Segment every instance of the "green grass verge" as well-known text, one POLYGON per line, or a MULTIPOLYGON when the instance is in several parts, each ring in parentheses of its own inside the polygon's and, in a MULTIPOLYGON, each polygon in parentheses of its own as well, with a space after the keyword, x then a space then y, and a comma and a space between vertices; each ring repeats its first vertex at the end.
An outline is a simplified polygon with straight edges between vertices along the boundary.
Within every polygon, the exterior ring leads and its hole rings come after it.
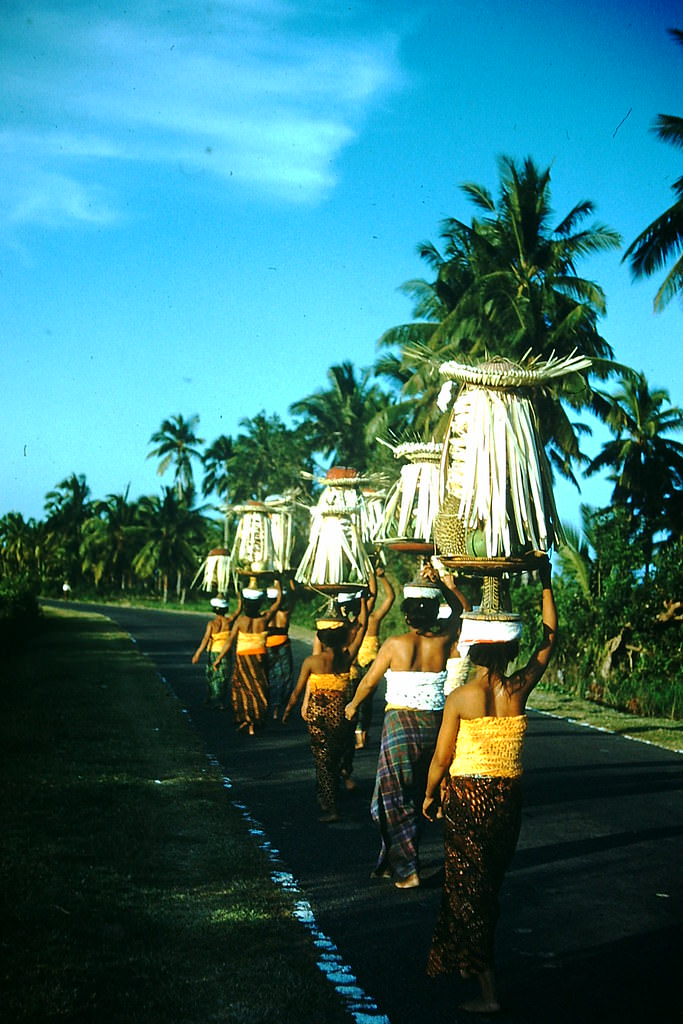
POLYGON ((595 726, 611 732, 642 741, 646 741, 673 751, 683 752, 683 723, 680 719, 652 718, 641 717, 592 702, 561 692, 543 688, 542 684, 532 694, 529 700, 529 706, 534 709, 595 726))
POLYGON ((30 652, 6 663, 0 732, 3 755, 2 818, 2 1018, 18 1022, 145 1022, 258 1024, 348 1022, 350 1018, 330 984, 317 969, 313 938, 292 915, 291 899, 271 882, 268 861, 254 843, 197 736, 152 667, 107 619, 62 610, 48 613, 30 652))

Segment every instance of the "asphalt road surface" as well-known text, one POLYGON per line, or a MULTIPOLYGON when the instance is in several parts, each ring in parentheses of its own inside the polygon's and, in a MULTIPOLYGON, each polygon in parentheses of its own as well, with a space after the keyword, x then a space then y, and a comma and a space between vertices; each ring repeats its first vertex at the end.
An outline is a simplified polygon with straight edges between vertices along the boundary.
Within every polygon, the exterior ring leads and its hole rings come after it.
MULTIPOLYGON (((502 912, 497 933, 497 968, 503 1011, 495 1018, 506 1024, 672 1022, 683 1021, 683 1000, 680 995, 681 879, 683 820, 681 755, 532 712, 525 747, 525 807, 519 847, 501 891, 502 912)), ((424 968, 443 883, 441 826, 426 824, 421 847, 422 887, 400 892, 389 882, 369 879, 380 847, 368 812, 377 759, 382 701, 378 697, 370 745, 355 757, 356 792, 339 797, 340 822, 330 825, 318 824, 314 790, 314 770, 305 726, 296 711, 285 726, 273 721, 254 739, 235 732, 230 713, 204 709, 204 665, 189 662, 210 616, 97 606, 79 606, 106 613, 135 639, 138 649, 152 659, 232 784, 231 797, 244 805, 263 828, 312 907, 319 928, 332 939, 361 986, 393 1024, 433 1024, 474 1019, 455 1008, 476 991, 458 978, 427 979, 424 968)), ((293 631, 297 661, 311 651, 304 633, 293 631)))

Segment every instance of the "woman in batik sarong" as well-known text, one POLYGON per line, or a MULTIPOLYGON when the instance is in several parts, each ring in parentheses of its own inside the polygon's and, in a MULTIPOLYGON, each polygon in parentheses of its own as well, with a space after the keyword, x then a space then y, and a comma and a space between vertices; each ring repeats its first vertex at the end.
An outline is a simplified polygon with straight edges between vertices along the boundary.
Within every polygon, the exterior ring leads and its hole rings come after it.
MULTIPOLYGON (((273 719, 278 719, 280 712, 280 708, 285 705, 291 693, 294 682, 294 667, 292 647, 289 635, 290 620, 296 598, 296 590, 294 582, 290 579, 287 592, 283 595, 281 603, 268 629, 266 641, 266 650, 270 708, 273 719)), ((268 588, 268 597, 275 597, 275 589, 268 588)))
POLYGON ((455 645, 459 629, 460 611, 470 605, 449 575, 442 580, 431 566, 426 566, 420 580, 404 587, 404 601, 400 605, 410 631, 386 639, 346 709, 347 719, 353 720, 362 701, 375 690, 382 677, 386 675, 386 704, 375 786, 371 806, 371 817, 380 830, 381 848, 373 877, 392 877, 399 890, 413 888, 420 885, 418 853, 422 801, 428 768, 435 746, 445 700, 444 689, 446 660, 457 653, 455 645), (450 618, 439 620, 440 603, 443 597, 451 607, 450 618))
POLYGON ((233 623, 228 637, 216 661, 217 667, 235 645, 235 653, 232 692, 232 702, 233 718, 239 730, 246 730, 252 737, 258 727, 264 725, 267 718, 269 693, 266 660, 266 642, 267 630, 280 604, 281 598, 281 587, 277 579, 275 585, 277 596, 268 609, 262 613, 263 590, 248 588, 242 590, 242 610, 233 623))
POLYGON ((224 660, 216 664, 219 654, 228 638, 233 621, 238 613, 230 617, 226 616, 230 604, 223 595, 219 595, 210 602, 216 613, 214 618, 207 624, 201 643, 191 658, 193 665, 198 662, 203 652, 207 650, 206 679, 206 696, 204 704, 212 708, 223 710, 226 692, 231 673, 229 662, 224 660))
POLYGON ((316 647, 320 650, 304 659, 298 680, 282 717, 283 724, 303 694, 301 714, 308 726, 311 746, 315 764, 317 800, 322 813, 318 821, 330 823, 338 820, 337 801, 337 790, 343 762, 354 727, 345 718, 345 707, 350 695, 350 668, 359 650, 367 623, 367 601, 362 596, 357 629, 353 638, 349 643, 349 625, 334 608, 324 619, 317 620, 316 647))
POLYGON ((525 668, 506 676, 507 664, 518 654, 519 622, 492 621, 467 615, 463 617, 460 651, 468 644, 470 661, 477 669, 474 679, 449 694, 434 756, 430 767, 423 810, 429 820, 438 815, 441 794, 443 798, 446 879, 427 968, 431 976, 457 971, 464 977, 477 976, 481 994, 463 1007, 474 1012, 495 1012, 500 1008, 494 972, 494 933, 499 911, 498 894, 506 870, 515 851, 521 820, 521 751, 527 723, 525 703, 548 665, 557 637, 557 620, 547 555, 539 559, 539 571, 543 589, 542 604, 543 640, 525 668))
MULTIPOLYGON (((358 683, 367 672, 379 650, 380 624, 393 605, 395 598, 395 592, 381 565, 378 565, 369 581, 368 612, 368 622, 367 629, 356 660, 358 668, 358 683), (378 578, 381 582, 384 593, 383 599, 378 607, 377 603, 378 590, 377 583, 378 578)), ((367 743, 368 733, 372 723, 374 691, 360 703, 355 733, 355 750, 363 749, 367 743)))

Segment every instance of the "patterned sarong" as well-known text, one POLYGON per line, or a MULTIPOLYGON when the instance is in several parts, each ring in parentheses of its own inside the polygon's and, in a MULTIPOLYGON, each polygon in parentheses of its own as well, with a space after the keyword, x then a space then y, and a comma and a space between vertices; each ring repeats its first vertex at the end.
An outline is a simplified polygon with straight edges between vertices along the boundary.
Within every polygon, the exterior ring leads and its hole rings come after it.
POLYGON ((235 657, 232 691, 232 705, 234 721, 240 727, 247 725, 260 726, 266 721, 268 706, 268 683, 265 653, 257 654, 243 654, 238 652, 235 657))
POLYGON ((458 971, 466 976, 494 966, 494 932, 499 913, 498 894, 507 868, 515 851, 521 822, 521 779, 450 776, 444 805, 445 883, 427 967, 429 976, 458 971))
POLYGON ((385 713, 375 787, 371 807, 371 817, 380 830, 382 845, 376 869, 378 873, 390 870, 397 879, 405 879, 418 870, 418 840, 422 819, 422 806, 429 766, 435 747, 442 716, 441 711, 419 711, 404 709, 387 709, 385 713))
POLYGON ((343 684, 334 689, 316 685, 316 677, 312 674, 307 716, 307 723, 316 770, 316 790, 318 803, 323 812, 333 812, 336 808, 336 799, 339 777, 349 746, 349 738, 353 736, 353 724, 345 718, 345 707, 349 700, 349 679, 342 676, 337 677, 343 684))
POLYGON ((268 681, 269 686, 270 702, 273 707, 284 707, 293 689, 294 679, 292 647, 289 638, 274 637, 281 641, 276 645, 271 644, 269 637, 266 649, 268 681))
POLYGON ((219 655, 220 648, 208 652, 205 674, 206 684, 206 699, 208 703, 222 707, 225 696, 231 669, 230 658, 229 654, 223 659, 216 669, 215 662, 219 655))

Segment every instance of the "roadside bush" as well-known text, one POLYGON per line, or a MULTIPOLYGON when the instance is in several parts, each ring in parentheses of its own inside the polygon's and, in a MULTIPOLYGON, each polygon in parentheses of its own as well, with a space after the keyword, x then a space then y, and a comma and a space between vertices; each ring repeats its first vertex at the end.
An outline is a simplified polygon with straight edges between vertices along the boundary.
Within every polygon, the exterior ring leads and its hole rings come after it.
POLYGON ((0 580, 0 653, 4 656, 22 650, 37 627, 40 619, 40 611, 38 599, 39 589, 38 584, 26 575, 3 576, 0 580))

